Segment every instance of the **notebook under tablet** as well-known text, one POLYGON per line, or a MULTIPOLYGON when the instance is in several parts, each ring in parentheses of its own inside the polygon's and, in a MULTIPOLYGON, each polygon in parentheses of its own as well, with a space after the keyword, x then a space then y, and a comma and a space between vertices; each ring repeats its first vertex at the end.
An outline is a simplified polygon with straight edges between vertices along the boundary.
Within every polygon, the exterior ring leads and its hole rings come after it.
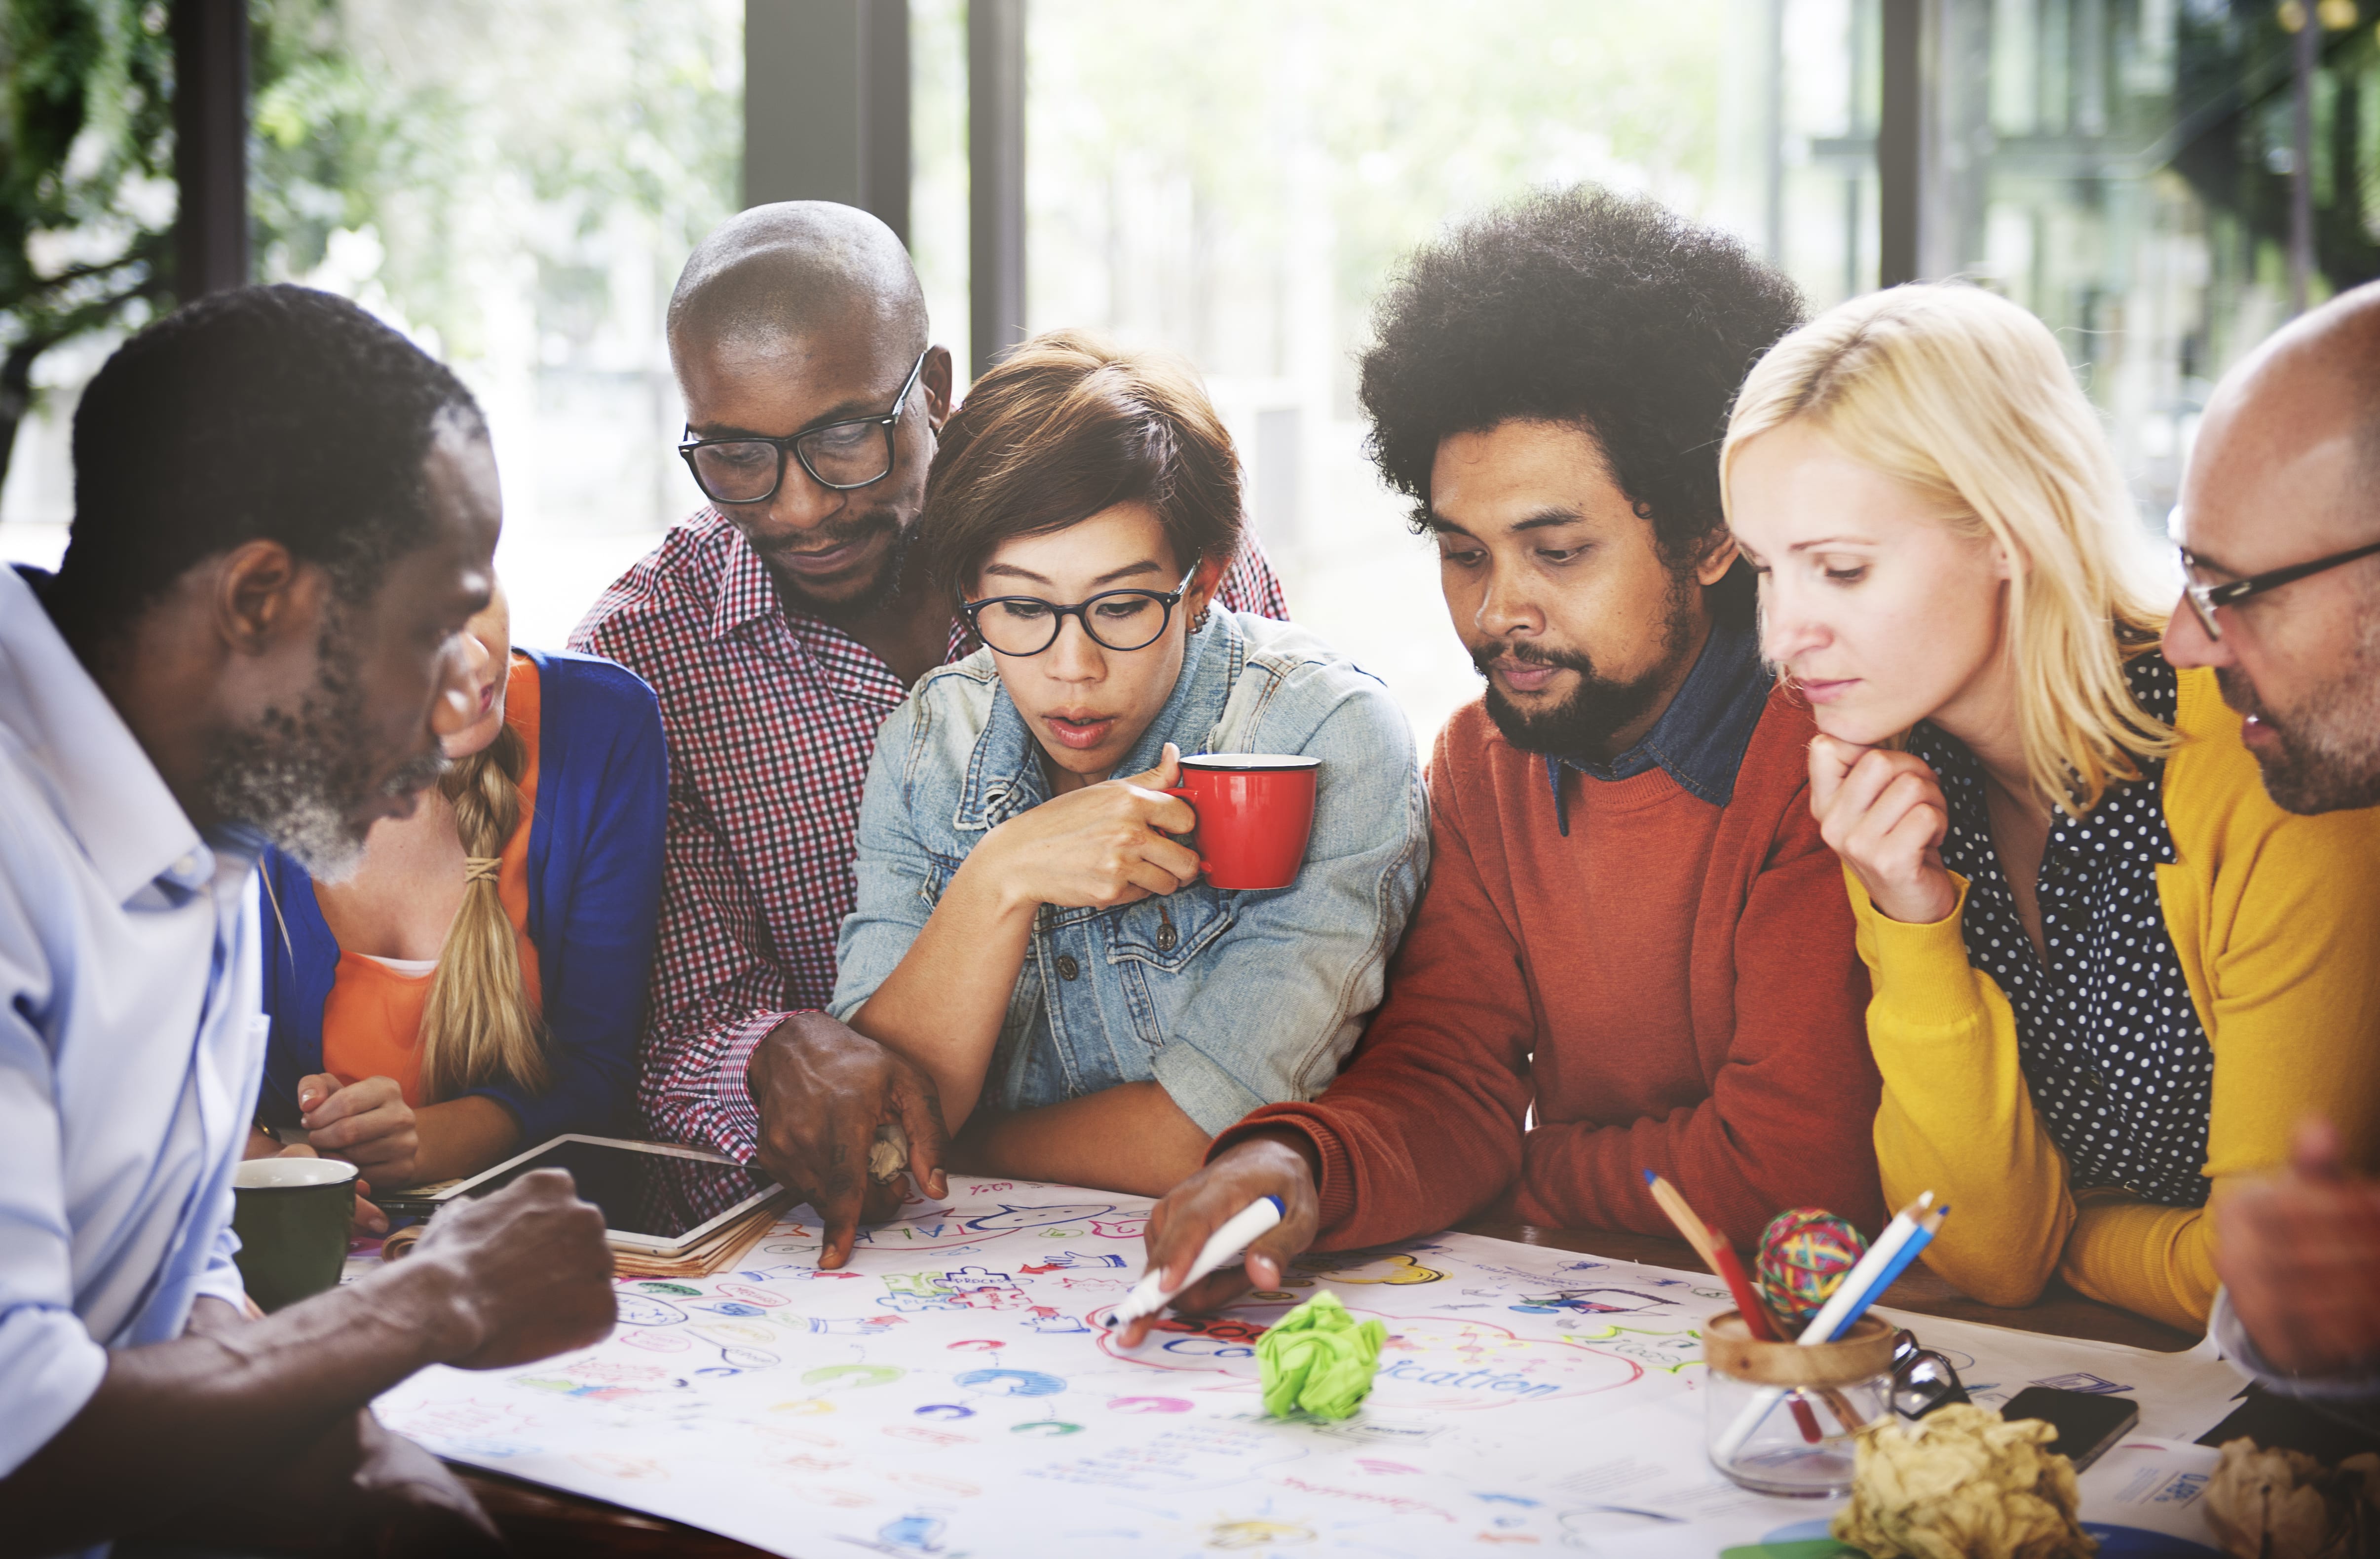
POLYGON ((689 1148, 569 1133, 552 1139, 425 1200, 439 1202, 487 1194, 539 1168, 560 1168, 572 1173, 578 1195, 603 1212, 608 1240, 619 1246, 664 1255, 679 1253, 776 1194, 781 1188, 762 1175, 719 1155, 689 1148))

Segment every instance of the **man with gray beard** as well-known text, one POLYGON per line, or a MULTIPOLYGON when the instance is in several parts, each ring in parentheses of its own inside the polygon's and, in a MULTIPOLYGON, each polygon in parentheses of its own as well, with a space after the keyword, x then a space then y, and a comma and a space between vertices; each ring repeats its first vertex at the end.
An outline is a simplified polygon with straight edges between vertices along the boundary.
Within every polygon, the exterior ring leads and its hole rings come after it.
MULTIPOLYGON (((2175 527, 2191 579, 2163 641, 2172 664, 2213 666, 2274 801, 2293 812, 2313 813, 2380 804, 2380 283, 2346 293, 2277 335, 2226 379, 2208 406, 2192 456, 2175 527)), ((2327 1120, 2302 1123, 2290 1165, 2282 1174, 2216 1201, 2217 1270, 2227 1285, 2209 1323, 2234 1359, 2278 1391, 2333 1405, 2358 1404, 2352 1415, 2380 1429, 2380 1182, 2367 1177, 2380 1165, 2345 1163, 2337 1132, 2327 1120)), ((2340 1091, 2380 1090, 2380 1055, 2370 1055, 2336 1082, 2340 1091)))
POLYGON ((77 516, 58 574, 0 568, 0 1552, 53 1554, 188 1520, 201 1504, 225 1537, 262 1521, 345 1552, 472 1553, 499 1546, 484 1513, 436 1460, 373 1422, 370 1400, 425 1364, 503 1367, 596 1341, 614 1318, 601 1218, 559 1173, 533 1176, 441 1220, 406 1263, 262 1317, 247 1303, 229 1228, 232 1178, 258 1099, 264 1036, 258 954, 266 934, 250 868, 272 842, 324 879, 352 871, 375 821, 407 815, 442 768, 440 736, 471 722, 461 634, 488 599, 500 509, 493 459, 477 406, 454 376, 349 302, 287 286, 218 293, 141 332, 115 354, 84 392, 74 424, 77 516))

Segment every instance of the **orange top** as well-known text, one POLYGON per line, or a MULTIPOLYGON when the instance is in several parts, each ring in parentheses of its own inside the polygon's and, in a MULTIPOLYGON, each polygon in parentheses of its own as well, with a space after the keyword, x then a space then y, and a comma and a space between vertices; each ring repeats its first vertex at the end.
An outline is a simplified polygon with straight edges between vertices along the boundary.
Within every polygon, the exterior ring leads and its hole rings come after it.
MULTIPOLYGON (((376 1075, 396 1079, 407 1106, 419 1107, 419 1034, 433 974, 405 975, 356 952, 343 949, 323 1010, 323 1068, 345 1085, 376 1075)), ((512 658, 507 678, 505 723, 523 739, 527 756, 518 786, 522 798, 521 819, 502 851, 498 880, 499 898, 516 932, 525 991, 533 1009, 541 1002, 538 954, 528 933, 528 853, 538 773, 540 685, 535 664, 517 654, 512 658)))

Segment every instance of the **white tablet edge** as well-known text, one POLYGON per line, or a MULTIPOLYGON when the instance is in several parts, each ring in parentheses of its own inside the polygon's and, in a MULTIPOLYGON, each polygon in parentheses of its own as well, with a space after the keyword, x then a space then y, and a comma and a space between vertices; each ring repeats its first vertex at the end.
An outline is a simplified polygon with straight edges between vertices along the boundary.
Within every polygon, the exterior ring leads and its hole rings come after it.
MULTIPOLYGON (((476 1187, 568 1142, 584 1142, 652 1154, 744 1167, 725 1155, 683 1146, 569 1132, 549 1139, 426 1199, 441 1203, 467 1195, 476 1187)), ((674 1238, 606 1229, 605 1238, 610 1243, 662 1255, 675 1254, 779 1193, 783 1187, 772 1182, 758 1192, 674 1238)))

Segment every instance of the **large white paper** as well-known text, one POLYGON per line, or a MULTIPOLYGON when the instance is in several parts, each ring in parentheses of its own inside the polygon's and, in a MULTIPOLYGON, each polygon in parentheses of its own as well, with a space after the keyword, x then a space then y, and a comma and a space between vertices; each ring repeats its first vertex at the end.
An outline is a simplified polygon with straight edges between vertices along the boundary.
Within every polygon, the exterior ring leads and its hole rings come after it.
MULTIPOLYGON (((621 1282, 621 1325, 599 1346, 528 1367, 478 1374, 434 1368, 381 1398, 382 1419, 445 1456, 680 1520, 791 1556, 874 1553, 956 1556, 1358 1553, 1378 1558, 1535 1546, 1579 1552, 1699 1553, 1825 1519, 1832 1504, 1760 1499, 1724 1483, 1705 1460, 1697 1321, 1729 1302, 1716 1279, 1457 1234, 1301 1261, 1286 1291, 1257 1296, 1210 1321, 1171 1321, 1137 1353, 1116 1346, 1107 1318, 1139 1273, 1147 1201, 1059 1186, 957 1179, 949 1202, 912 1201, 900 1221, 863 1232, 848 1269, 817 1271, 818 1228, 806 1209, 780 1225, 735 1272, 706 1280, 621 1282), (1390 1331, 1376 1391, 1358 1416, 1335 1425, 1265 1417, 1252 1343, 1267 1323, 1323 1287, 1390 1331)), ((1909 1316, 1922 1338, 1947 1352, 1985 1402, 2039 1382, 2131 1395, 2143 1405, 2141 1434, 2185 1442, 2220 1419, 2240 1384, 2222 1363, 1909 1316)))

